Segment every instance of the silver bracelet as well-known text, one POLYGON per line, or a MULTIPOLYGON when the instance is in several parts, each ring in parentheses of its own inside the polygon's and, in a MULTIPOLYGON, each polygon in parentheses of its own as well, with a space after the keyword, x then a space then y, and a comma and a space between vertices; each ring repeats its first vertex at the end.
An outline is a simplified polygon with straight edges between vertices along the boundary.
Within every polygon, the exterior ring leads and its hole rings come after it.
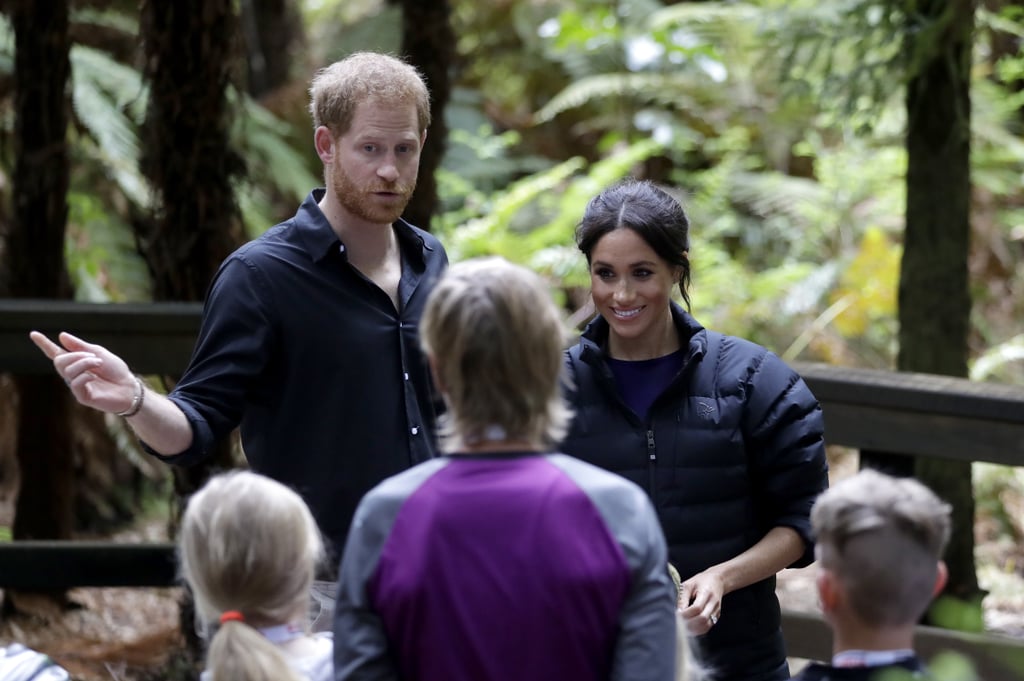
POLYGON ((134 376, 136 383, 136 392, 133 397, 129 408, 122 412, 116 413, 117 416, 126 418, 136 415, 141 409, 144 403, 145 389, 143 382, 138 376, 134 376))

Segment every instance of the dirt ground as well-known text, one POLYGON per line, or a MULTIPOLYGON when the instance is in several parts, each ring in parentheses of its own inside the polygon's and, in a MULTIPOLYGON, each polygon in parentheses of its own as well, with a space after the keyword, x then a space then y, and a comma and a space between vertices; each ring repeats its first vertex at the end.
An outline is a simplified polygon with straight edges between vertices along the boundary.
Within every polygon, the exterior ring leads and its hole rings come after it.
POLYGON ((63 613, 56 613, 37 603, 35 615, 4 620, 0 625, 0 644, 18 642, 45 653, 68 670, 73 678, 83 681, 140 681, 169 662, 181 645, 178 623, 178 589, 75 589, 69 596, 82 607, 63 613))
MULTIPOLYGON (((16 642, 45 653, 68 670, 76 681, 156 681, 154 675, 171 663, 182 646, 179 624, 179 602, 182 595, 182 588, 78 588, 67 593, 73 608, 62 611, 46 599, 22 595, 14 599, 18 609, 30 614, 0 619, 0 646, 16 642)), ((110 540, 131 543, 167 541, 166 519, 156 516, 139 523, 136 527, 113 536, 110 540)))
MULTIPOLYGON (((182 639, 179 630, 179 588, 151 589, 72 589, 69 597, 81 607, 59 613, 39 602, 19 601, 18 605, 34 614, 0 621, 0 646, 15 641, 46 653, 69 670, 77 681, 154 681, 169 664, 173 664, 182 639)), ((989 593, 984 602, 985 623, 989 631, 1024 639, 1024 548, 1004 539, 996 539, 981 521, 977 532, 979 581, 989 593)), ((814 586, 814 565, 800 570, 788 570, 780 574, 778 592, 784 608, 817 613, 818 606, 814 586)), ((123 541, 163 541, 166 522, 154 519, 114 538, 123 541)), ((833 480, 855 471, 855 457, 839 455, 831 457, 833 480)))

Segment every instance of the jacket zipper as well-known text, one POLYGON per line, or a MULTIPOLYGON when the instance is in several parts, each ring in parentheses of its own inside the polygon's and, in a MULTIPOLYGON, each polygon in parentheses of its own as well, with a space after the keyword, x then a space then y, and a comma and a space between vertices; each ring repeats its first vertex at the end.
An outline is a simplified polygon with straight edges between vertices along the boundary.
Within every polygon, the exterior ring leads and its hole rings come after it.
POLYGON ((653 429, 648 428, 647 433, 648 471, 649 475, 649 494, 653 503, 655 500, 655 472, 657 459, 653 429))

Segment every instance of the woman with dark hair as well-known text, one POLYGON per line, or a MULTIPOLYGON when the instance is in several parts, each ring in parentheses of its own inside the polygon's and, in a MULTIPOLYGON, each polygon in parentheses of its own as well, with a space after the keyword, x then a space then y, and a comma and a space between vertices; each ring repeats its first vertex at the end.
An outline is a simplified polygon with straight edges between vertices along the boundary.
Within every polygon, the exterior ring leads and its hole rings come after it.
POLYGON ((669 560, 680 572, 679 608, 690 632, 695 635, 702 662, 718 681, 771 681, 789 678, 775 587, 775 573, 784 568, 808 565, 814 558, 808 515, 815 498, 828 485, 821 408, 803 380, 776 355, 752 342, 706 330, 689 313, 689 221, 680 203, 652 183, 630 180, 612 186, 591 200, 576 231, 576 242, 589 265, 593 299, 598 315, 566 354, 569 400, 577 414, 562 448, 565 452, 619 474, 641 485, 652 499, 669 547, 669 560), (687 310, 671 300, 677 285, 687 310))

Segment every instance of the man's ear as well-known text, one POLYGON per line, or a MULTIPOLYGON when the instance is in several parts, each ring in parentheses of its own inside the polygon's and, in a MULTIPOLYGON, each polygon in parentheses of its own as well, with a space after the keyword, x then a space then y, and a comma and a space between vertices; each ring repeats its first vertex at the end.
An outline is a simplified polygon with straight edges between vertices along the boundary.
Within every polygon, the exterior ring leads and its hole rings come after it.
POLYGON ((421 136, 421 149, 425 142, 425 141, 427 137, 427 129, 424 129, 421 136))
POLYGON ((933 588, 933 598, 939 595, 946 585, 948 580, 948 568, 944 561, 939 560, 937 567, 937 571, 935 584, 933 588))
POLYGON ((317 154, 323 163, 327 165, 332 162, 334 153, 334 139, 330 130, 325 126, 318 126, 314 133, 314 143, 317 154))

